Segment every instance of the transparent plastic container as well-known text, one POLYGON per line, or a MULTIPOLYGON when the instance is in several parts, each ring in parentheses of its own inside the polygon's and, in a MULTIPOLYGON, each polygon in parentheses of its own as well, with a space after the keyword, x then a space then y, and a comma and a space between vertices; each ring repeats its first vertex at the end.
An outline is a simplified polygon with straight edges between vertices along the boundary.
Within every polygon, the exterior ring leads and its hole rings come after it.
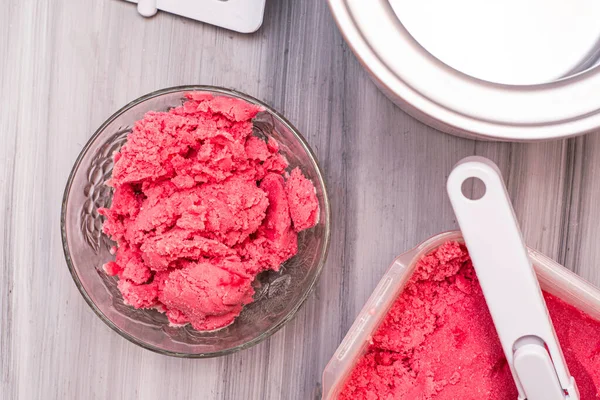
MULTIPOLYGON (((454 241, 463 242, 462 235, 458 230, 437 235, 396 258, 375 289, 326 367, 323 376, 323 399, 337 399, 340 392, 347 378, 359 359, 366 351, 372 336, 414 272, 418 260, 448 241, 454 241)), ((600 289, 588 283, 575 274, 539 252, 529 249, 529 253, 542 289, 579 309, 593 318, 600 320, 600 289)))

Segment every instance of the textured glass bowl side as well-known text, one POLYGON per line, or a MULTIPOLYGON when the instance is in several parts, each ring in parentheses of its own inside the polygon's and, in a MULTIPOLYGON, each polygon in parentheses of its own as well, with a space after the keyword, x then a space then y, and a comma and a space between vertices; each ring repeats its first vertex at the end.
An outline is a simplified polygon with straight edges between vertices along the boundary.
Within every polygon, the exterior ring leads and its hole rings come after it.
POLYGON ((64 251, 68 266, 75 282, 86 301, 101 319, 125 338, 143 347, 164 354, 182 357, 212 357, 231 353, 258 343, 275 332, 295 315, 314 287, 325 261, 329 243, 330 230, 329 226, 330 210, 325 184, 315 158, 306 142, 293 126, 280 115, 261 102, 246 95, 221 88, 202 86, 188 86, 165 89, 145 96, 125 106, 105 122, 86 144, 74 166, 66 186, 62 207, 61 226, 64 251), (211 332, 199 332, 189 327, 171 327, 163 314, 153 310, 136 310, 124 304, 116 285, 118 279, 105 275, 101 265, 115 258, 110 253, 111 242, 101 231, 102 219, 97 209, 111 205, 112 190, 103 183, 112 176, 112 155, 124 144, 133 124, 149 111, 165 111, 184 102, 184 93, 191 91, 205 91, 220 96, 236 97, 264 107, 266 111, 260 113, 254 121, 254 133, 259 136, 276 138, 280 145, 280 151, 287 157, 291 168, 300 167, 303 172, 315 185, 320 206, 320 214, 317 226, 300 234, 298 254, 286 262, 278 272, 271 271, 260 274, 255 283, 255 302, 247 306, 233 324, 220 330, 211 332))

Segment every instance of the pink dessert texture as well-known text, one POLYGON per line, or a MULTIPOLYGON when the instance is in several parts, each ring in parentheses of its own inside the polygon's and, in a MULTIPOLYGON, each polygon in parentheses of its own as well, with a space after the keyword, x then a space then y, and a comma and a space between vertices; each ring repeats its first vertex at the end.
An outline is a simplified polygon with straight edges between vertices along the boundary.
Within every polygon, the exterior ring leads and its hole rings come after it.
POLYGON ((167 112, 150 112, 137 122, 122 149, 115 155, 112 179, 107 183, 115 189, 111 208, 99 210, 106 218, 103 229, 117 244, 115 260, 103 266, 107 274, 119 277, 118 287, 126 303, 136 308, 155 308, 164 311, 173 324, 191 324, 196 330, 215 330, 231 324, 254 294, 252 283, 257 274, 266 270, 278 270, 281 264, 297 253, 298 232, 316 226, 319 208, 314 185, 297 168, 287 173, 288 164, 274 138, 266 141, 252 135, 252 120, 262 109, 245 101, 203 93, 188 93, 184 104, 167 112))
MULTIPOLYGON (((458 399, 477 400, 513 400, 517 398, 517 391, 466 248, 456 242, 448 242, 420 260, 412 278, 398 298, 374 335, 365 355, 360 358, 343 387, 339 400, 353 400, 454 400, 458 399)), ((577 382, 582 400, 600 399, 600 323, 552 295, 545 293, 545 298, 571 373, 577 382)))

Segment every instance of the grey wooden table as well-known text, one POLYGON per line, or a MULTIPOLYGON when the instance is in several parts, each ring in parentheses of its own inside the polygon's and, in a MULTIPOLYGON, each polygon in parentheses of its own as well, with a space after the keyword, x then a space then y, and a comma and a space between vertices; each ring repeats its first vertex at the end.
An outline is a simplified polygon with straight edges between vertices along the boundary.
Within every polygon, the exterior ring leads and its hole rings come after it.
POLYGON ((443 187, 452 165, 464 156, 478 154, 496 160, 504 174, 528 243, 594 283, 600 285, 600 206, 600 135, 591 135, 570 140, 536 144, 505 144, 476 142, 445 135, 423 125, 399 110, 375 88, 339 34, 324 0, 268 0, 264 26, 254 35, 242 35, 162 13, 147 21, 138 16, 133 6, 119 0, 3 0, 0 15, 0 154, 0 399, 312 399, 318 392, 323 368, 394 256, 434 234, 457 226, 443 187), (293 321, 271 338, 249 350, 218 359, 186 360, 165 357, 136 347, 106 327, 85 304, 68 273, 61 246, 59 216, 64 185, 75 158, 95 129, 114 111, 142 94, 164 87, 184 84, 214 84, 238 89, 262 99, 282 112, 303 132, 319 157, 329 185, 333 214, 333 236, 328 261, 316 292, 293 321))

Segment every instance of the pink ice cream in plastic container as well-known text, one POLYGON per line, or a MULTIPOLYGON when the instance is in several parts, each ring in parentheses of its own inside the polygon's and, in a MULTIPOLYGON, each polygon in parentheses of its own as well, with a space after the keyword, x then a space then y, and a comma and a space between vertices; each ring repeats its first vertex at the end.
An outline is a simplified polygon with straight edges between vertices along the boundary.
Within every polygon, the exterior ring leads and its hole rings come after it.
MULTIPOLYGON (((434 335, 431 331, 423 333, 419 331, 425 324, 416 311, 411 316, 417 323, 405 331, 406 337, 387 337, 379 332, 385 324, 390 324, 387 318, 405 290, 415 290, 410 286, 416 270, 418 274, 429 273, 427 279, 435 280, 436 271, 417 271, 420 262, 444 246, 454 243, 454 250, 462 248, 467 255, 461 231, 454 231, 436 235, 395 259, 375 289, 326 367, 323 376, 323 399, 367 398, 372 399, 446 399, 459 398, 451 391, 462 385, 472 390, 462 388, 461 398, 517 399, 517 393, 508 368, 502 361, 502 351, 489 315, 477 318, 477 325, 484 330, 464 331, 454 328, 445 335, 438 336, 450 338, 433 344, 433 348, 425 341, 421 344, 428 360, 414 360, 422 370, 420 379, 412 369, 416 365, 406 366, 411 371, 405 375, 413 378, 407 380, 396 370, 408 362, 406 358, 417 357, 417 353, 412 353, 403 360, 393 360, 394 353, 382 351, 369 360, 371 348, 375 345, 385 348, 396 340, 396 345, 406 346, 424 338, 415 336, 434 335), (472 357, 473 363, 486 363, 482 358, 498 360, 490 369, 491 374, 484 383, 467 376, 464 370, 461 384, 461 371, 447 372, 462 362, 465 356, 472 357), (460 348, 465 336, 478 334, 481 339, 480 343, 465 351, 460 348), (371 381, 357 369, 376 365, 378 377, 371 381), (403 386, 412 387, 410 394, 384 393, 391 387, 403 386), (351 391, 360 385, 374 389, 370 393, 351 391), (485 387, 487 382, 503 385, 501 389, 485 387), (395 378, 386 384, 382 375, 395 378), (444 378, 436 381, 436 373, 444 378), (386 386, 377 388, 378 384, 386 386)), ((600 290, 549 258, 532 249, 527 249, 541 287, 570 369, 579 387, 582 400, 600 399, 600 290)), ((466 286, 460 272, 455 272, 456 276, 437 279, 450 279, 460 291, 466 286)), ((420 312, 421 302, 417 293, 406 304, 420 312)), ((440 321, 434 320, 429 324, 436 329, 440 321)), ((464 318, 459 310, 454 318, 464 318)), ((437 310, 427 308, 433 315, 437 310)))

